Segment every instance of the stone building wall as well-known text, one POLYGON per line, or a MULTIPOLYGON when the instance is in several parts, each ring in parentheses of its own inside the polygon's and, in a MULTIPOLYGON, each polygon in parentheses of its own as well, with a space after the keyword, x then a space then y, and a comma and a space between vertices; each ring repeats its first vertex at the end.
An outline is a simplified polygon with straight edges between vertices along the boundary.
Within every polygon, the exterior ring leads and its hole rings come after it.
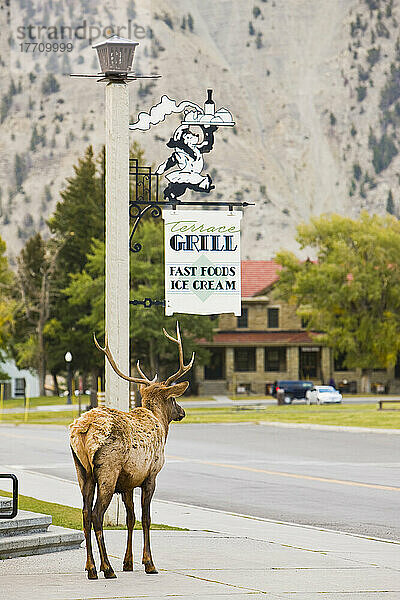
MULTIPOLYGON (((273 343, 256 343, 246 342, 246 331, 278 332, 283 331, 306 332, 301 326, 301 320, 296 314, 296 307, 283 303, 279 303, 264 296, 250 299, 243 299, 243 307, 248 309, 248 328, 237 327, 237 318, 232 314, 224 314, 219 317, 217 332, 242 332, 244 339, 243 343, 224 343, 225 351, 225 377, 217 381, 205 380, 205 368, 201 366, 196 367, 196 378, 200 394, 235 394, 239 386, 244 386, 254 393, 261 394, 267 394, 268 385, 277 380, 297 380, 302 378, 300 374, 300 348, 307 345, 320 346, 320 377, 311 379, 316 384, 328 383, 332 377, 337 386, 346 382, 356 386, 358 392, 363 391, 363 381, 361 369, 342 371, 335 371, 332 349, 323 346, 316 341, 312 343, 287 343, 277 341, 273 343), (286 347, 286 370, 278 372, 264 371, 264 357, 265 347, 286 347), (256 352, 255 371, 247 372, 236 372, 234 361, 234 347, 253 347, 256 352), (279 328, 268 328, 267 308, 279 308, 279 328)), ((390 392, 400 392, 400 380, 394 378, 394 369, 372 371, 371 382, 390 386, 390 392)))

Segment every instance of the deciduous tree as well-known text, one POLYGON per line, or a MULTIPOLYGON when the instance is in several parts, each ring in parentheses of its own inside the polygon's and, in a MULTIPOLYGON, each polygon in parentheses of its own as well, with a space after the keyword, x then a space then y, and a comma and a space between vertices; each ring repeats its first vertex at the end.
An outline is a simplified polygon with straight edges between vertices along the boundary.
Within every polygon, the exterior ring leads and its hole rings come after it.
POLYGON ((0 359, 2 358, 4 350, 6 351, 9 343, 12 331, 13 315, 15 307, 15 304, 12 298, 12 292, 14 281, 14 277, 12 271, 10 270, 7 258, 5 254, 6 250, 6 245, 0 236, 0 359))
POLYGON ((276 290, 280 297, 297 305, 299 315, 305 318, 310 329, 322 332, 319 338, 333 348, 335 352, 345 354, 347 368, 361 367, 364 371, 366 392, 368 388, 371 368, 394 367, 400 347, 400 223, 392 216, 381 217, 364 213, 356 220, 336 215, 312 218, 310 225, 299 225, 297 239, 302 249, 309 247, 313 250, 316 261, 301 262, 292 252, 280 251, 276 259, 283 267, 276 290))
POLYGON ((57 258, 60 246, 53 238, 45 242, 39 233, 28 240, 17 259, 17 300, 16 319, 17 325, 15 335, 15 347, 17 355, 17 362, 20 367, 27 368, 33 368, 37 370, 39 377, 41 395, 45 395, 45 385, 47 358, 47 350, 45 340, 45 329, 50 317, 56 291, 54 284, 57 265, 57 258))

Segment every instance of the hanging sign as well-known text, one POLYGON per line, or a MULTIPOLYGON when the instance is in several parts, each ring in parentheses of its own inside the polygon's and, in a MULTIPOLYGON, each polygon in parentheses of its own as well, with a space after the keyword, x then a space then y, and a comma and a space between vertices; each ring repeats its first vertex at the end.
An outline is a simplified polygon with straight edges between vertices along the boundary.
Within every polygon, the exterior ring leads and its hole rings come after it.
POLYGON ((233 313, 239 317, 241 313, 240 234, 240 226, 241 212, 237 211, 230 212, 203 210, 162 210, 165 228, 165 313, 170 316, 174 313, 207 314, 233 313))

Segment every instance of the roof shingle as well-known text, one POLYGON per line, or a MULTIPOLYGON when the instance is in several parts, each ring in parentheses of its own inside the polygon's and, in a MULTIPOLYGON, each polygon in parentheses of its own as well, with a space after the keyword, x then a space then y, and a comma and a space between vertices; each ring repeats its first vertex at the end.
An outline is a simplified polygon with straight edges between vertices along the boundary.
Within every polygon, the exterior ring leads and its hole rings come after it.
POLYGON ((281 266, 273 260, 260 261, 241 261, 241 273, 242 297, 247 298, 252 297, 259 293, 276 281, 278 280, 281 266))
MULTIPOLYGON (((212 344, 243 344, 266 343, 292 343, 297 344, 306 343, 316 343, 312 336, 318 335, 305 331, 276 331, 272 332, 260 331, 253 331, 249 332, 243 331, 230 331, 228 332, 219 332, 214 334, 212 344)), ((200 344, 204 345, 208 345, 211 343, 204 339, 200 340, 200 344)))

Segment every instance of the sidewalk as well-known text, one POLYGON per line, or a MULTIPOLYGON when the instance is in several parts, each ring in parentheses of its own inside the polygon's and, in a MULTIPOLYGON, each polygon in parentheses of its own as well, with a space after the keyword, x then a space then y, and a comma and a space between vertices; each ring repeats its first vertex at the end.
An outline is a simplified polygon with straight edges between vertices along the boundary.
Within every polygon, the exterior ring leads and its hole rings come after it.
MULTIPOLYGON (((202 600, 217 599, 251 600, 263 598, 305 600, 398 600, 400 596, 400 543, 382 541, 310 527, 277 522, 159 500, 152 502, 152 522, 188 528, 189 531, 152 531, 152 554, 160 574, 153 576, 144 575, 140 562, 142 543, 140 531, 135 534, 135 572, 129 573, 121 572, 126 536, 126 531, 105 531, 110 559, 117 573, 117 580, 105 580, 100 573, 98 581, 88 581, 84 572, 85 552, 83 548, 54 554, 11 559, 1 562, 0 577, 0 600, 22 600, 28 597, 32 600, 123 599, 149 598, 154 600, 171 597, 202 600)), ((19 471, 20 493, 73 506, 81 506, 80 492, 76 484, 54 477, 19 471)))

